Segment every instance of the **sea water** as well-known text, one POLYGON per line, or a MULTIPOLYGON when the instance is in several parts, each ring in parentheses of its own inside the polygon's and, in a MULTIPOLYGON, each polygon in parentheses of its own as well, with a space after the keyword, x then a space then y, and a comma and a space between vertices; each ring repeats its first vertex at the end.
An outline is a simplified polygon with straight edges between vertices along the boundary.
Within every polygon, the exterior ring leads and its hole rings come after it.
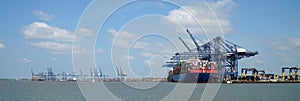
MULTIPOLYGON (((84 101, 88 99, 82 92, 76 82, 49 82, 41 81, 43 82, 33 81, 24 81, 4 80, 0 80, 0 101, 84 101)), ((218 101, 299 101, 300 95, 300 84, 296 83, 285 83, 287 84, 279 83, 275 83, 271 84, 265 83, 267 84, 222 84, 215 95, 213 100, 218 101)), ((137 89, 126 85, 120 82, 108 82, 104 83, 108 91, 119 100, 130 101, 156 101, 162 99, 175 89, 177 83, 161 82, 156 86, 151 88, 145 89, 137 89)), ((196 85, 191 95, 187 100, 194 101, 199 101, 201 98, 206 84, 196 84, 196 85)), ((85 82, 90 88, 100 92, 104 89, 97 90, 92 87, 101 84, 98 82, 85 82)), ((102 95, 96 95, 95 98, 99 101, 107 101, 111 99, 106 99, 96 98, 102 95)), ((195 85, 190 83, 185 85, 195 85)), ((183 91, 178 93, 187 93, 183 91)), ((146 81, 142 83, 147 83, 146 81)))

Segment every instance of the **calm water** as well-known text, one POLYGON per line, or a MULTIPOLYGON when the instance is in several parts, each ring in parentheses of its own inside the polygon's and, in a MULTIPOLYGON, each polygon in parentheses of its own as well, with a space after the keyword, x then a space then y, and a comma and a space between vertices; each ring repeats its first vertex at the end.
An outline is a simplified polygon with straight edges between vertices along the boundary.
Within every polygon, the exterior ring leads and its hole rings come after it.
MULTIPOLYGON (((33 101, 31 100, 38 101, 82 101, 86 100, 86 99, 81 92, 78 86, 75 82, 42 82, 20 81, 0 81, 0 101, 33 101)), ((278 101, 299 101, 300 95, 300 84, 222 84, 219 90, 214 99, 216 101, 278 101)), ((135 89, 127 86, 121 83, 114 82, 110 83, 105 83, 106 87, 110 90, 110 92, 116 96, 120 99, 128 101, 143 101, 147 100, 149 101, 158 100, 169 94, 175 87, 176 83, 169 83, 165 82, 158 85, 150 89, 135 89)), ((195 89, 189 100, 193 101, 198 99, 199 101, 206 84, 197 84, 195 89)), ((99 85, 96 83, 86 83, 85 85, 91 89, 98 90, 92 87, 99 85)), ((110 99, 96 99, 100 101, 106 101, 110 99)))

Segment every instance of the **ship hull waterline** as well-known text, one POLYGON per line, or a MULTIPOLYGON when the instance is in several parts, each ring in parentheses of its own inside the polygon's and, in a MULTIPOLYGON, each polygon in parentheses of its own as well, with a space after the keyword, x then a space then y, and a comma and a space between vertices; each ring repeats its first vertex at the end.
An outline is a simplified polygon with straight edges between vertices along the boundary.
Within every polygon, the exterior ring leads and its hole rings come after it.
POLYGON ((215 83, 219 82, 217 74, 213 73, 180 73, 182 74, 170 75, 169 75, 167 79, 168 79, 168 82, 176 82, 191 83, 215 83))

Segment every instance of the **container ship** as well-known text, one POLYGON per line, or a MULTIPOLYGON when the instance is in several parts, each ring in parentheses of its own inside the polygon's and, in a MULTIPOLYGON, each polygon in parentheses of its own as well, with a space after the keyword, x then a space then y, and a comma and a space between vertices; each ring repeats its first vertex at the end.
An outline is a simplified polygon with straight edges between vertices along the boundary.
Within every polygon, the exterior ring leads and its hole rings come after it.
POLYGON ((218 68, 216 64, 216 62, 209 62, 205 60, 190 59, 188 60, 180 60, 178 64, 171 69, 169 71, 167 79, 170 82, 182 82, 197 83, 216 82, 218 81, 218 68))

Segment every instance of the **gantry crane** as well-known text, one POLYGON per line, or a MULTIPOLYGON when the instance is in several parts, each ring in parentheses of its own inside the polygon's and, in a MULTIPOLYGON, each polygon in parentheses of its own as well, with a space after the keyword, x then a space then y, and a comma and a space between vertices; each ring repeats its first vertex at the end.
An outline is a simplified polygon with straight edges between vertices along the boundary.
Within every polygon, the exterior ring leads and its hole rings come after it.
POLYGON ((298 69, 295 65, 294 67, 282 67, 282 79, 285 80, 298 80, 298 75, 299 77, 298 73, 299 67, 298 69), (285 76, 285 71, 286 69, 289 70, 289 75, 287 76, 285 76), (294 78, 293 75, 293 70, 295 73, 294 78))

